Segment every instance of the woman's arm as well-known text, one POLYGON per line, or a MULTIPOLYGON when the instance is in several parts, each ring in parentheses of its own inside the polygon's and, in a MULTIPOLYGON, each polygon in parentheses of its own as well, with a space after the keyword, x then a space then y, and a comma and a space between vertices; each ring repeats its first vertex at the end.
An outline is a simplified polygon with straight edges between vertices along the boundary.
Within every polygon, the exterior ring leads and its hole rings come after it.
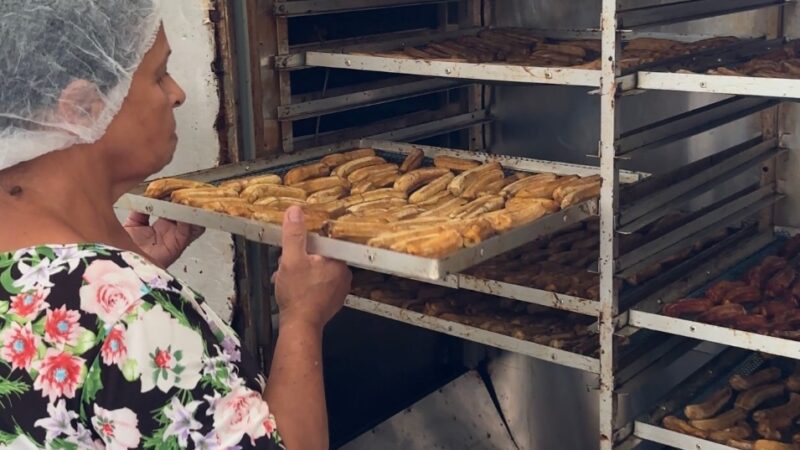
POLYGON ((275 276, 276 297, 280 310, 280 324, 279 335, 265 398, 276 418, 280 432, 288 450, 323 450, 329 447, 327 412, 326 408, 322 368, 322 337, 324 326, 341 308, 350 289, 351 274, 344 264, 313 255, 308 255, 306 251, 306 232, 301 208, 292 208, 286 212, 283 228, 283 252, 279 269, 275 276))

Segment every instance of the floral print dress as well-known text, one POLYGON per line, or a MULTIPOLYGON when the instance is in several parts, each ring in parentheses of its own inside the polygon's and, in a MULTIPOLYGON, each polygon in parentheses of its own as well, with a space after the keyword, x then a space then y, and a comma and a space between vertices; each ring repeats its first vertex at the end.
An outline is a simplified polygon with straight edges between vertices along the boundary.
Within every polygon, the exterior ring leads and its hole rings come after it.
POLYGON ((263 380, 257 375, 253 362, 243 354, 236 336, 193 291, 161 269, 133 253, 99 245, 67 245, 30 248, 11 253, 0 253, 0 449, 120 450, 134 448, 157 449, 282 449, 275 421, 262 397, 263 380))

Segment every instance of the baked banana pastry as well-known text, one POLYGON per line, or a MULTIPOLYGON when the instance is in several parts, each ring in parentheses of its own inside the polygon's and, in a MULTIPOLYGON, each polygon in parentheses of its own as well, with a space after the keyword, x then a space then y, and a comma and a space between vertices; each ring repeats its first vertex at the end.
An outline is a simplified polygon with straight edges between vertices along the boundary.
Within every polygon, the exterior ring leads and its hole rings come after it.
POLYGON ((313 179, 295 184, 293 187, 304 190, 308 194, 312 194, 316 192, 337 187, 343 187, 349 190, 350 185, 347 180, 336 176, 328 176, 330 177, 325 177, 313 179))
POLYGON ((186 200, 192 198, 196 199, 207 198, 230 197, 237 197, 238 195, 235 190, 223 188, 212 187, 210 188, 196 188, 184 189, 173 191, 170 196, 170 200, 175 203, 184 204, 186 200))
POLYGON ((486 173, 497 170, 502 170, 502 166, 498 163, 492 162, 465 171, 454 178, 448 186, 448 189, 453 196, 461 196, 470 186, 478 181, 486 173))
POLYGON ((358 149, 347 152, 328 155, 322 158, 320 162, 331 168, 339 166, 350 161, 365 157, 373 156, 377 155, 374 149, 358 149))
POLYGON ((576 176, 567 176, 565 177, 561 177, 551 181, 544 181, 540 183, 533 184, 526 186, 519 190, 516 194, 517 197, 533 198, 553 198, 556 190, 563 186, 578 180, 580 179, 576 176))
MULTIPOLYGON (((508 196, 513 196, 522 190, 527 188, 531 188, 555 181, 558 177, 552 173, 542 173, 533 175, 514 182, 504 187, 501 191, 502 194, 508 196)), ((551 197, 549 195, 541 197, 551 197)))
POLYGON ((294 168, 288 171, 284 177, 284 183, 290 186, 309 179, 329 176, 331 171, 329 166, 321 162, 320 162, 294 168))
POLYGON ((174 178, 166 178, 151 182, 146 189, 144 196, 151 198, 160 199, 168 197, 175 191, 183 189, 202 188, 213 188, 214 186, 207 183, 174 178))
POLYGON ((413 170, 420 168, 424 159, 424 154, 422 150, 416 149, 412 149, 409 153, 403 162, 400 167, 400 173, 407 173, 413 170))
POLYGON ((482 164, 478 161, 451 156, 443 155, 434 157, 434 167, 446 169, 456 172, 463 172, 479 166, 482 164))
POLYGON ((432 200, 437 203, 442 197, 441 193, 445 192, 445 195, 450 195, 446 188, 455 176, 449 171, 412 193, 409 197, 410 203, 417 204, 424 204, 432 200))
POLYGON ((351 189, 351 193, 358 194, 367 192, 378 189, 384 188, 389 186, 393 186, 396 181, 400 176, 399 172, 395 171, 390 172, 378 172, 372 174, 365 179, 353 185, 351 189))
POLYGON ((490 185, 499 183, 501 186, 505 176, 501 169, 492 169, 484 172, 465 188, 461 195, 461 197, 471 200, 477 198, 479 193, 487 190, 490 185))
POLYGON ((233 189, 240 192, 250 185, 261 184, 282 184, 282 179, 280 176, 272 174, 268 174, 266 175, 262 175, 225 181, 220 184, 219 187, 233 189))
POLYGON ((399 168, 396 164, 390 163, 384 163, 375 165, 363 167, 359 169, 354 170, 347 178, 350 183, 354 184, 373 176, 385 173, 399 173, 399 168))
POLYGON ((376 156, 366 156, 368 157, 359 158, 345 163, 335 168, 333 174, 338 177, 346 180, 350 174, 356 170, 365 167, 387 163, 383 158, 376 156))
POLYGON ((325 203, 337 200, 342 198, 347 195, 347 190, 342 186, 337 186, 335 187, 315 192, 307 197, 306 201, 310 204, 314 204, 325 203))
POLYGON ((417 189, 430 182, 450 172, 448 169, 434 168, 423 168, 414 170, 404 174, 397 179, 394 184, 394 189, 409 195, 417 189))
MULTIPOLYGON (((252 219, 274 224, 282 224, 284 218, 285 210, 279 210, 268 207, 254 207, 251 215, 252 219)), ((315 232, 321 230, 324 224, 328 219, 327 215, 316 211, 304 210, 304 216, 305 226, 308 231, 313 231, 315 232)))
POLYGON ((294 187, 280 185, 264 184, 258 185, 250 185, 241 192, 240 197, 247 199, 250 203, 255 203, 260 199, 270 197, 275 197, 294 198, 304 200, 307 198, 307 194, 305 190, 294 187))

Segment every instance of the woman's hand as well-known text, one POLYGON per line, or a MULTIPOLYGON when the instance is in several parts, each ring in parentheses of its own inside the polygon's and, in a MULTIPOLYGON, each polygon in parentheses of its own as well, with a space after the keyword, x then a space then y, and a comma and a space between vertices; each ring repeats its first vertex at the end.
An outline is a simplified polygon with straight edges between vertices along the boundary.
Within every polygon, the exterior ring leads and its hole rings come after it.
POLYGON ((204 228, 184 223, 170 221, 165 219, 159 219, 150 225, 148 215, 140 213, 132 213, 123 225, 133 241, 145 254, 152 262, 165 269, 172 265, 181 255, 187 247, 204 233, 204 228))
POLYGON ((307 234, 302 210, 298 207, 292 207, 285 214, 283 226, 283 251, 278 270, 274 277, 276 297, 280 310, 281 322, 285 324, 298 321, 318 327, 322 329, 328 322, 343 306, 345 298, 350 292, 352 274, 344 263, 307 253, 307 234))

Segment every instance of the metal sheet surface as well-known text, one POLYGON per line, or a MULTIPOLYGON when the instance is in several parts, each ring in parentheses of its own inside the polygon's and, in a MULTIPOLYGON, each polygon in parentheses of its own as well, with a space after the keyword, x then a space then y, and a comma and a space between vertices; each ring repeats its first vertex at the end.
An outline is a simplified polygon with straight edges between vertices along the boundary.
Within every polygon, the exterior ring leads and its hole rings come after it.
POLYGON ((508 433, 486 386, 478 373, 471 371, 453 381, 341 448, 341 450, 367 450, 388 449, 421 450, 437 449, 444 450, 511 450, 517 448, 508 433))

